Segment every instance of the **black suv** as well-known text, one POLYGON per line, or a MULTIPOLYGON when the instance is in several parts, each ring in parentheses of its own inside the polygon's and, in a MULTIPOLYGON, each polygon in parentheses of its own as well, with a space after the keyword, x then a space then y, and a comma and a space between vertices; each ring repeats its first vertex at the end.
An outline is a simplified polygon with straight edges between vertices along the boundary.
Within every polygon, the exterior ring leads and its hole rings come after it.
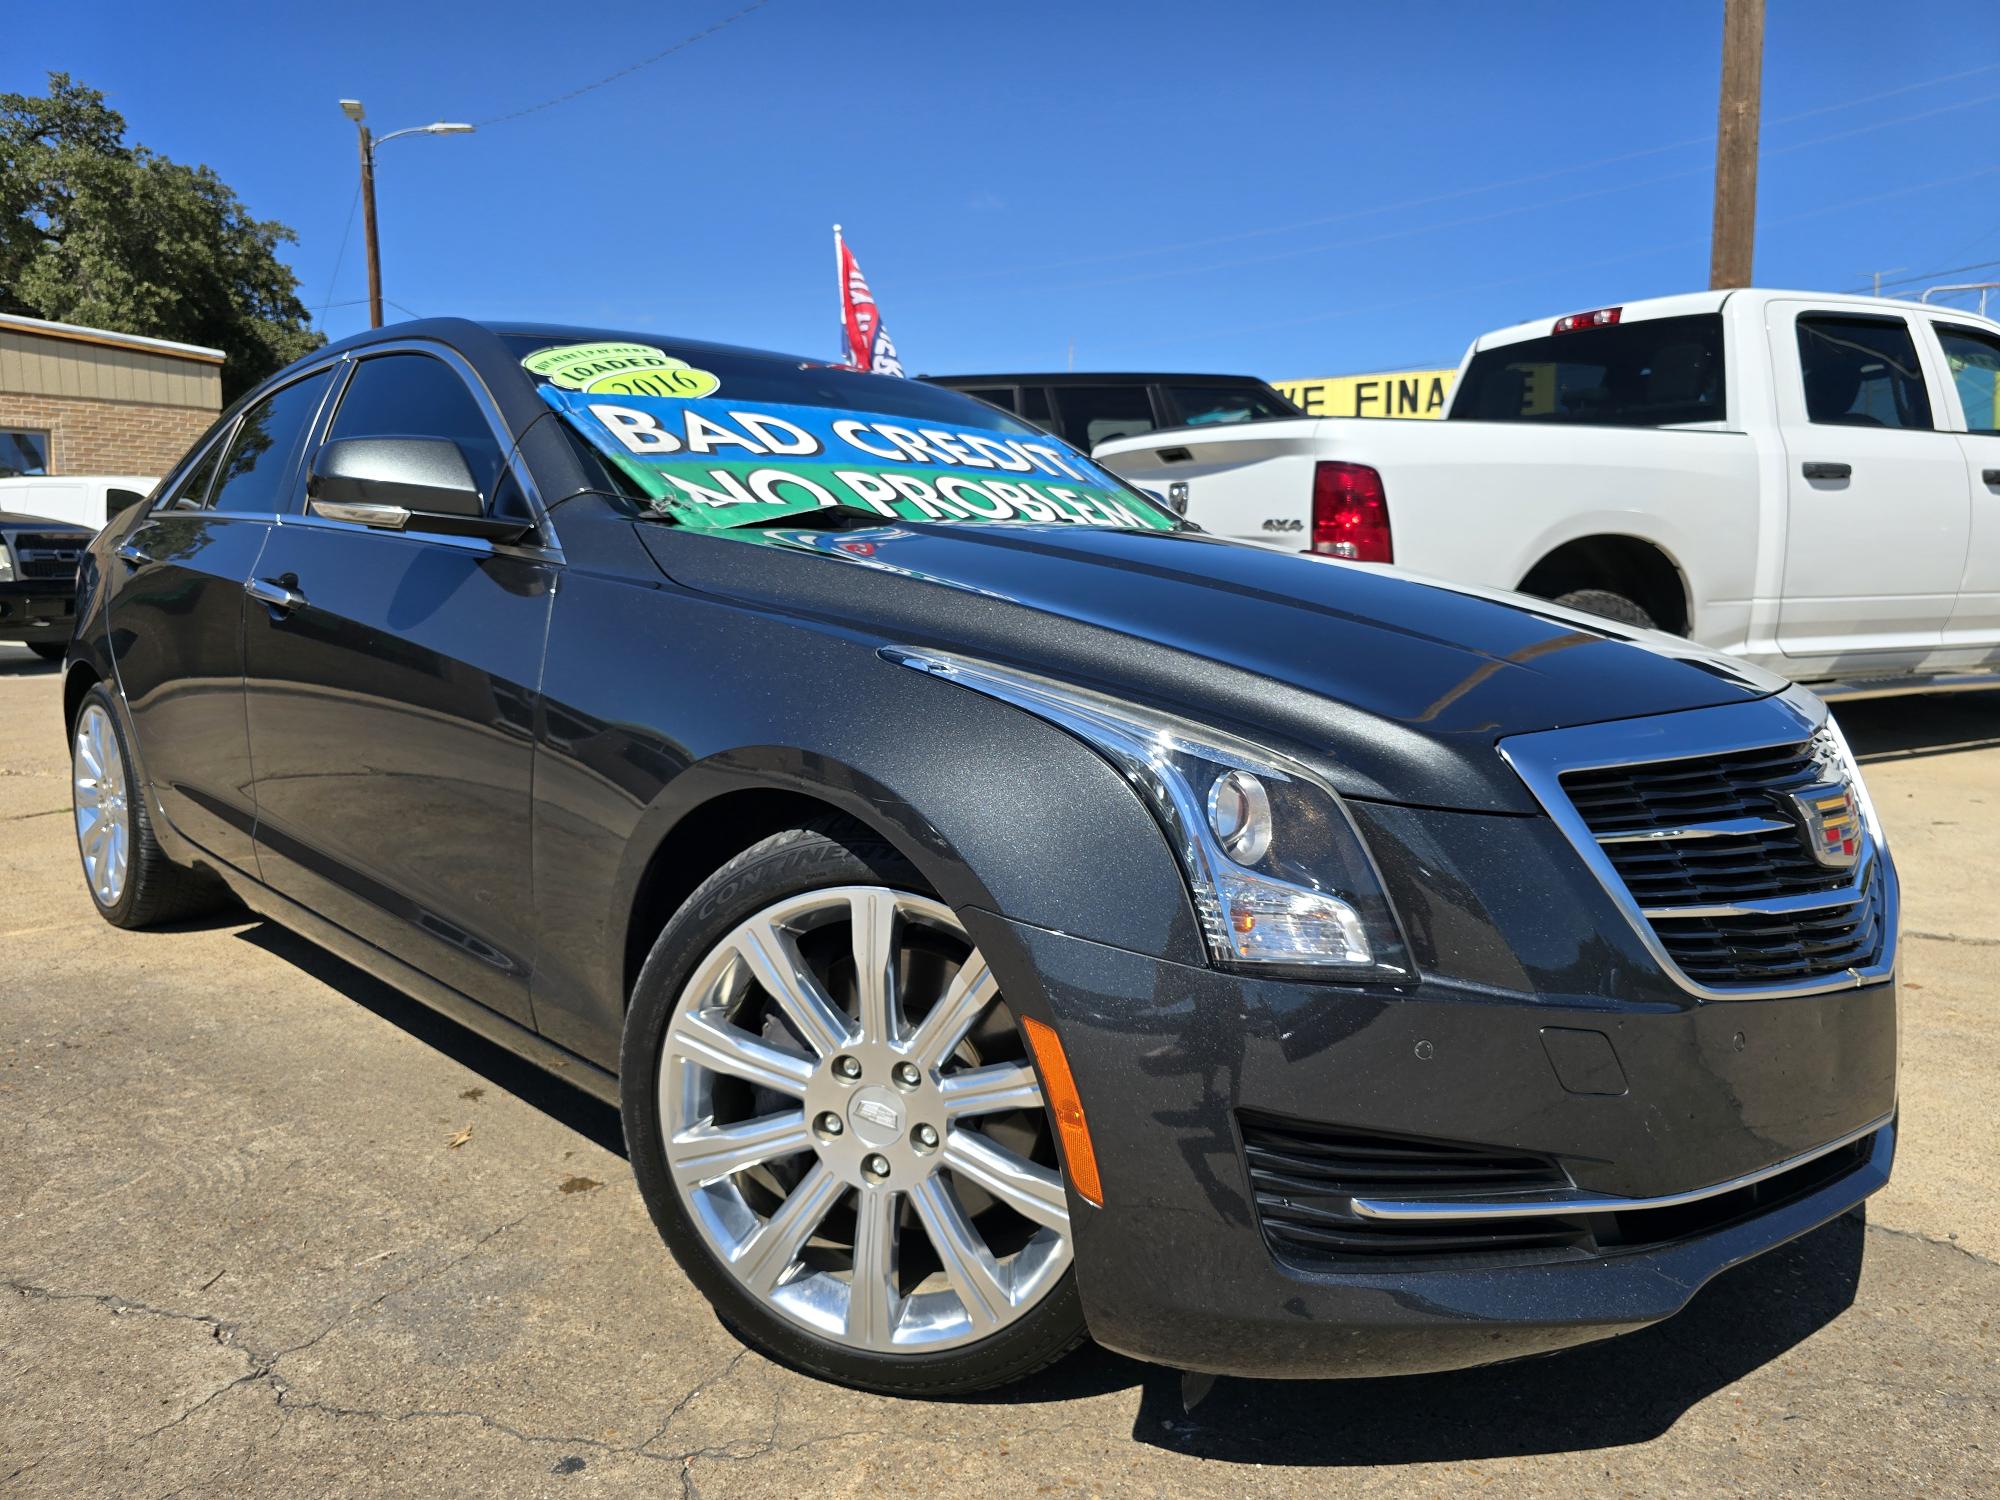
POLYGON ((921 377, 931 383, 972 395, 1058 435, 1087 454, 1099 443, 1165 428, 1191 427, 1300 416, 1303 412, 1264 381, 1248 376, 1155 373, 1088 373, 951 375, 921 377))

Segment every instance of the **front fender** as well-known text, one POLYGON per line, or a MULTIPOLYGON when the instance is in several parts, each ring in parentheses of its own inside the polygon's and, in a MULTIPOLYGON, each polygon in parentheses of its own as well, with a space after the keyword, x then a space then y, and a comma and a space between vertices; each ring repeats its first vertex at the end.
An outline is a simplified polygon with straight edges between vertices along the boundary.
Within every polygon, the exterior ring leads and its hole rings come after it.
POLYGON ((553 1039, 596 1060, 615 1059, 624 1002, 624 961, 640 889, 653 857, 691 815, 734 793, 761 789, 804 796, 858 818, 903 851, 945 902, 1183 963, 1204 963, 1202 944, 1181 870, 1150 812, 1107 761, 1075 738, 1019 709, 881 659, 877 642, 703 596, 572 574, 559 595, 551 628, 535 777, 535 864, 541 934, 535 984, 536 1020, 553 1039), (605 640, 634 642, 616 662, 605 661, 605 640))

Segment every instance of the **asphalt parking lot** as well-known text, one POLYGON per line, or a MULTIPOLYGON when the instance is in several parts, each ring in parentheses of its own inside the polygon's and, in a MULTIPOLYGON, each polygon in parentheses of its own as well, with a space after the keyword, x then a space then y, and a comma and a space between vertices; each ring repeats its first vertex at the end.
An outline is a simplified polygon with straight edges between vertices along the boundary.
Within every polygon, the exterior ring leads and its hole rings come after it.
POLYGON ((651 1228, 622 1158, 617 1115, 279 929, 238 917, 165 932, 120 933, 97 919, 75 869, 56 672, 18 648, 0 646, 0 1270, 0 1495, 136 1495, 1165 1495, 1790 1493, 1990 1495, 2000 1489, 2000 846, 2000 705, 1973 697, 1885 699, 1843 711, 1905 876, 1903 1142, 1894 1183, 1867 1208, 1715 1281, 1681 1317, 1635 1336, 1534 1362, 1444 1377, 1345 1384, 1224 1382, 1188 1417, 1175 1375, 1091 1350, 1024 1387, 979 1401, 897 1402, 820 1385, 744 1351, 679 1276, 651 1228))

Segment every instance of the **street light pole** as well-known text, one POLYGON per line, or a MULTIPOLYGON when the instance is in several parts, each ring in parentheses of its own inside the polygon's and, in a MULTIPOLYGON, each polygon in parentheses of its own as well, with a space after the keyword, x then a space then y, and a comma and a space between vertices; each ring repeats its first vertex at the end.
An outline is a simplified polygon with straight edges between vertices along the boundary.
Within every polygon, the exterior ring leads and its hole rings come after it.
POLYGON ((378 138, 373 135, 365 122, 362 104, 358 100, 344 99, 339 102, 342 110, 357 126, 360 155, 360 185, 363 204, 365 249, 368 275, 370 328, 380 328, 384 322, 374 181, 374 154, 378 146, 398 137, 415 134, 471 134, 475 127, 469 124, 442 122, 395 131, 378 138))
POLYGON ((364 234, 368 284, 368 304, 371 329, 381 328, 383 317, 374 179, 373 139, 369 127, 357 120, 360 154, 360 183, 363 200, 364 234))

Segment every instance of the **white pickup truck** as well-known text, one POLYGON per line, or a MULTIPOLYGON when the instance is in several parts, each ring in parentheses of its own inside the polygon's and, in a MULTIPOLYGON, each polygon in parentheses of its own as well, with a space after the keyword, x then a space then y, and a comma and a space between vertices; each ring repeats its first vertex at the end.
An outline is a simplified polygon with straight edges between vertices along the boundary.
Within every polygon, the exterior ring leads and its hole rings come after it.
POLYGON ((1875 298, 1741 289, 1661 298, 1528 323, 1480 336, 1465 355, 1445 421, 1299 417, 1160 431, 1098 445, 1095 459, 1173 503, 1207 531, 1365 562, 1396 564, 1439 579, 1529 594, 1724 649, 1831 692, 1982 684, 2000 671, 2000 324, 1951 309, 1875 298))

